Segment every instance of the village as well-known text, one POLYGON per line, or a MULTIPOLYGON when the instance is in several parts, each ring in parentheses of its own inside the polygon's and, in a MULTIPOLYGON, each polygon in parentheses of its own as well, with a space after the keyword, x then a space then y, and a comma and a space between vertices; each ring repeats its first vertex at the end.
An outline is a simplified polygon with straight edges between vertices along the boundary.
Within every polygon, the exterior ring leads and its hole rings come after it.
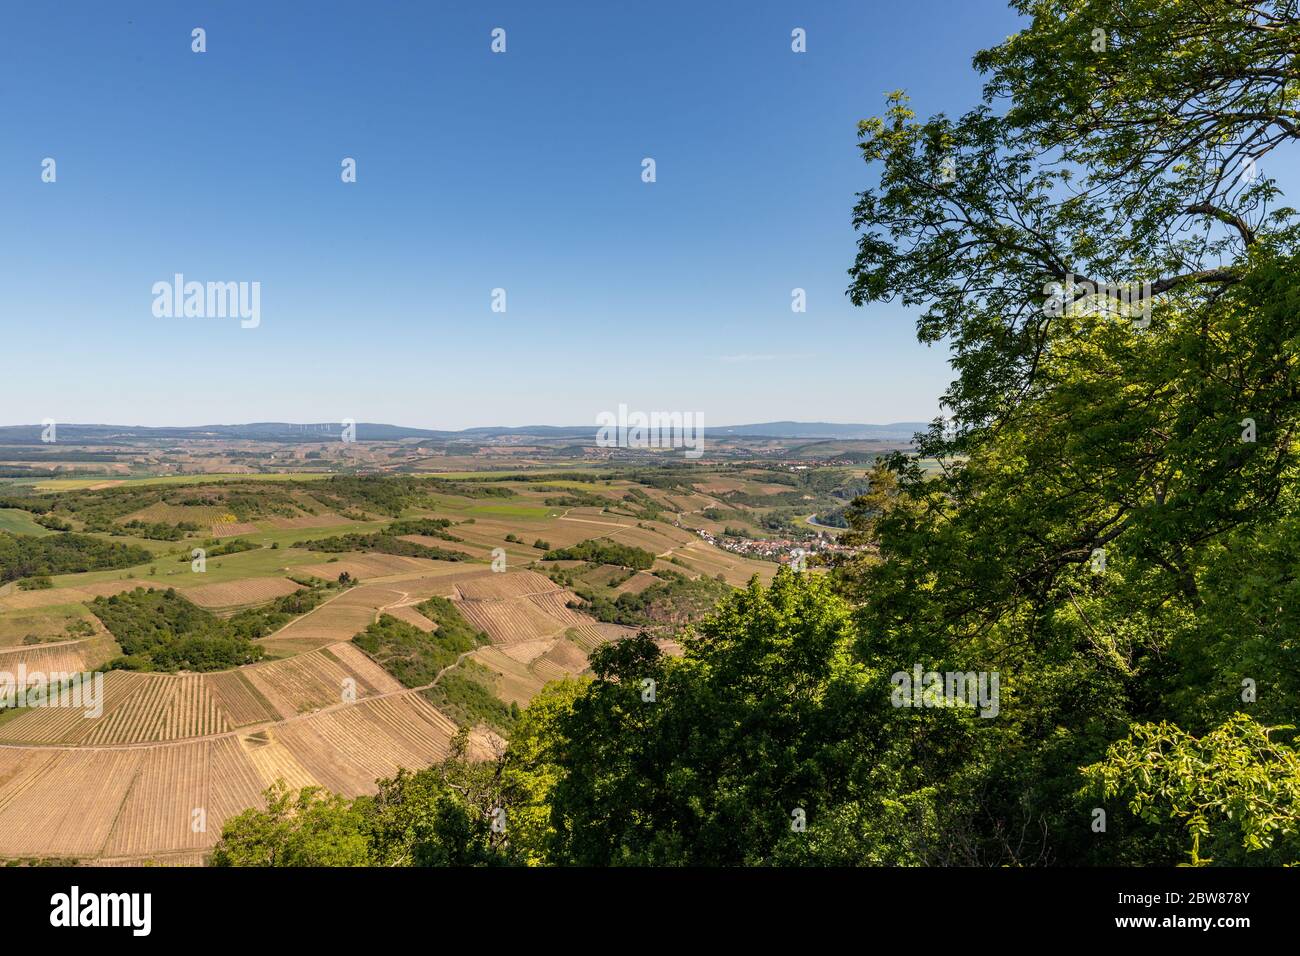
POLYGON ((818 532, 815 536, 807 538, 776 538, 768 539, 740 538, 730 535, 718 535, 703 529, 696 529, 696 534, 705 541, 719 548, 742 556, 788 564, 810 556, 850 554, 865 550, 859 546, 841 545, 835 537, 825 532, 818 532))

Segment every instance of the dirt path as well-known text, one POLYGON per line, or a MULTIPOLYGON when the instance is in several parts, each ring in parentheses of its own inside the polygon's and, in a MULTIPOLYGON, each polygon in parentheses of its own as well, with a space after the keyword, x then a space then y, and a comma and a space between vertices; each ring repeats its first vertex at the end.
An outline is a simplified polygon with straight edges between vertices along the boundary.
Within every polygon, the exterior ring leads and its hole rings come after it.
POLYGON ((635 524, 628 525, 611 522, 599 521, 591 519, 562 516, 556 519, 568 521, 592 524, 608 527, 614 527, 622 529, 634 528, 635 524))
POLYGON ((13 651, 30 650, 45 648, 59 647, 83 643, 99 638, 104 635, 97 634, 91 637, 49 642, 43 642, 35 644, 21 644, 6 646, 0 646, 0 654, 13 651))

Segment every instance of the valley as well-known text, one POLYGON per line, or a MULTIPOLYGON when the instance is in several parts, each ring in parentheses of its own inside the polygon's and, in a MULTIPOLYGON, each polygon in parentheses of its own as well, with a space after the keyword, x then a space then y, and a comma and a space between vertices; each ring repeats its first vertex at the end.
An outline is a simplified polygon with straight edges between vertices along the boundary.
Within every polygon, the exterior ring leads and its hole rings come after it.
POLYGON ((349 797, 374 792, 378 781, 446 759, 458 734, 466 736, 471 760, 500 753, 520 712, 551 681, 584 678, 593 649, 644 631, 669 653, 680 653, 679 632, 753 578, 769 584, 780 564, 800 555, 831 557, 839 529, 808 524, 809 510, 833 513, 864 488, 864 464, 801 458, 798 441, 737 439, 725 461, 690 462, 649 455, 580 464, 542 445, 447 456, 451 467, 431 473, 425 444, 141 442, 20 449, 4 467, 16 470, 38 454, 54 477, 0 479, 0 672, 35 680, 89 672, 104 674, 100 713, 53 706, 0 706, 0 860, 200 865, 232 815, 261 804, 269 786, 318 787, 349 797), (87 476, 90 455, 103 474, 87 476))

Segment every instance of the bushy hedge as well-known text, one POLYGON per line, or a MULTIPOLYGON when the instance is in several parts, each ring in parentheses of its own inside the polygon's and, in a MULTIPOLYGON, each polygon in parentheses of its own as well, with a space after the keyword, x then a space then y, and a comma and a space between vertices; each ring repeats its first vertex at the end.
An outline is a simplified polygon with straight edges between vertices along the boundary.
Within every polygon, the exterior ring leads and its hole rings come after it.
POLYGON ((248 639, 247 632, 197 606, 173 589, 162 590, 138 588, 132 591, 96 599, 88 605, 121 646, 124 654, 108 664, 113 669, 156 671, 212 671, 250 663, 263 657, 263 649, 248 639))
POLYGON ((543 556, 543 560, 579 560, 625 567, 637 570, 646 570, 652 566, 655 558, 654 554, 643 549, 600 539, 590 539, 570 547, 550 550, 543 556))
POLYGON ((460 655, 488 642, 487 635, 475 629, 464 620, 451 602, 436 596, 416 608, 439 626, 431 635, 408 623, 386 614, 353 638, 354 643, 373 657, 406 687, 418 687, 430 684, 442 670, 455 663, 460 655))
POLYGON ((71 533, 46 536, 17 535, 0 531, 0 583, 34 576, 127 568, 150 561, 152 557, 150 552, 139 546, 118 544, 87 535, 71 533))

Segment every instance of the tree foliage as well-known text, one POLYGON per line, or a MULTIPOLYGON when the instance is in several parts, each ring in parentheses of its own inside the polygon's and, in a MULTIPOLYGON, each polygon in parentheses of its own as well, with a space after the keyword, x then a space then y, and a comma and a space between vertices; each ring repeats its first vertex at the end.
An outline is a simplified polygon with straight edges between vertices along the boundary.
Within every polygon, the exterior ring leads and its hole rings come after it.
POLYGON ((149 561, 153 555, 145 549, 134 545, 124 545, 87 535, 68 533, 44 536, 23 535, 0 532, 0 583, 34 576, 127 568, 149 561))
MULTIPOLYGON (((974 787, 939 784, 969 808, 968 830, 985 859, 1004 840, 998 830, 1039 830, 1046 858, 1072 862, 1168 862, 1181 834, 1164 818, 1121 819, 1104 841, 1085 827, 1078 769, 1148 722, 1213 741, 1233 731, 1243 709, 1274 725, 1293 725, 1296 711, 1294 598, 1300 280, 1296 218, 1267 169, 1295 144, 1297 18, 1294 2, 1180 4, 1140 0, 1022 0, 1029 27, 975 59, 988 76, 985 102, 961 117, 917 120, 902 94, 891 95, 885 117, 861 125, 863 155, 879 172, 879 184, 860 195, 854 221, 862 231, 849 294, 857 302, 895 298, 923 309, 917 328, 922 341, 951 341, 956 379, 943 400, 952 414, 923 437, 922 452, 941 459, 937 478, 900 456, 891 463, 895 486, 849 509, 852 526, 876 551, 838 574, 847 592, 860 599, 861 655, 908 660, 996 661, 1012 709, 982 735, 1005 738, 990 762, 957 759, 974 787)), ((1120 760, 1114 773, 1137 772, 1120 760)))

